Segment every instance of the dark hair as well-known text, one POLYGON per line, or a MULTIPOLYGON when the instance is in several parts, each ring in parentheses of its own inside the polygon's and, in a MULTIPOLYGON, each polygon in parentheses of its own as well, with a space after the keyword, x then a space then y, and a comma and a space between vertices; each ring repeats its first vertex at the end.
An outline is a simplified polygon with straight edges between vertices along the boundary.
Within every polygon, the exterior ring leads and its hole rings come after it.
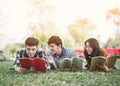
MULTIPOLYGON (((90 46, 93 50, 93 51, 91 55, 92 56, 96 56, 101 55, 100 51, 100 47, 98 42, 95 38, 91 38, 87 40, 86 40, 84 44, 86 46, 87 41, 88 42, 90 46)), ((88 56, 88 54, 85 48, 84 51, 85 56, 88 56)))
POLYGON ((38 46, 39 42, 38 39, 37 39, 33 37, 28 37, 30 38, 27 38, 25 42, 25 47, 26 45, 31 46, 38 46))
POLYGON ((49 44, 53 44, 57 45, 57 46, 61 44, 62 47, 62 41, 59 36, 51 36, 48 41, 48 46, 49 44))
POLYGON ((89 59, 89 56, 93 57, 96 56, 104 56, 105 55, 104 51, 100 48, 98 41, 94 38, 88 38, 90 39, 86 40, 84 44, 86 48, 86 43, 88 42, 90 46, 93 50, 92 54, 90 56, 84 47, 84 55, 88 63, 89 66, 91 62, 91 59, 89 59))

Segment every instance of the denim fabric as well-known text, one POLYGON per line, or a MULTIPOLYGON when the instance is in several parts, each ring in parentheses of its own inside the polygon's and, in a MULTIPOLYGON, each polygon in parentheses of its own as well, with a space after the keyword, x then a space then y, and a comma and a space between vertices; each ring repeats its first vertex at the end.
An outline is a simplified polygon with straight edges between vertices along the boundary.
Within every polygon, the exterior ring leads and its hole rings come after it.
POLYGON ((60 56, 56 55, 58 54, 53 54, 50 50, 47 54, 48 56, 52 56, 57 66, 59 66, 59 61, 63 60, 65 58, 70 58, 77 57, 76 53, 71 49, 70 48, 66 48, 62 47, 62 55, 60 56))

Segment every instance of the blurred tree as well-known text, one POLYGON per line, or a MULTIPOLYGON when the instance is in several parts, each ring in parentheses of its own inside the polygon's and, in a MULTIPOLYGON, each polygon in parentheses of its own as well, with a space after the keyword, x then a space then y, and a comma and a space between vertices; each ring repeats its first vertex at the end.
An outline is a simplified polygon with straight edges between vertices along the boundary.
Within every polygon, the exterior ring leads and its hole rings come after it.
POLYGON ((115 8, 108 10, 106 14, 106 20, 112 20, 115 25, 119 28, 120 26, 120 9, 118 8, 115 8))
MULTIPOLYGON (((111 20, 114 24, 116 26, 115 30, 116 28, 115 33, 116 36, 115 41, 116 41, 120 40, 120 9, 118 8, 115 8, 108 10, 106 14, 106 21, 111 20)), ((120 45, 120 42, 119 43, 120 45)))
POLYGON ((114 45, 112 46, 114 47, 118 47, 119 46, 120 48, 120 40, 119 42, 120 38, 120 9, 118 8, 114 8, 109 10, 108 10, 106 14, 106 18, 107 22, 108 20, 112 21, 115 25, 116 26, 115 30, 115 34, 116 38, 111 40, 112 39, 108 40, 107 45, 108 43, 114 45), (109 42, 110 42, 111 43, 109 43, 109 42))
POLYGON ((6 38, 6 34, 5 36, 2 32, 1 34, 2 31, 1 31, 3 28, 2 27, 4 23, 5 25, 6 20, 6 16, 1 8, 0 10, 0 49, 1 51, 4 46, 2 45, 6 43, 4 42, 6 38))
POLYGON ((71 34, 75 41, 75 45, 76 49, 78 46, 82 46, 83 44, 83 43, 88 35, 90 30, 93 30, 95 27, 95 25, 91 24, 91 23, 88 18, 82 18, 84 19, 79 19, 74 22, 76 23, 71 24, 68 28, 69 33, 71 34))
POLYGON ((64 46, 66 47, 75 48, 75 44, 74 40, 70 34, 66 34, 64 37, 64 35, 60 37, 62 37, 63 45, 64 46))
POLYGON ((51 13, 53 12, 54 8, 54 6, 49 3, 49 0, 27 0, 30 5, 32 5, 33 8, 35 8, 28 13, 28 17, 30 18, 34 17, 35 20, 36 18, 36 23, 34 23, 32 19, 31 21, 30 19, 29 26, 31 29, 32 36, 37 38, 38 40, 39 38, 40 43, 40 47, 46 49, 47 47, 47 43, 48 37, 52 36, 50 35, 54 35, 57 34, 58 35, 60 31, 57 30, 54 25, 52 21, 52 17, 51 13))
POLYGON ((29 3, 35 7, 37 9, 33 12, 37 12, 37 11, 41 13, 43 13, 47 11, 50 12, 52 11, 54 7, 50 4, 49 0, 27 0, 28 2, 29 3))
POLYGON ((105 48, 113 48, 120 47, 120 40, 118 40, 115 38, 116 39, 109 38, 108 40, 104 45, 105 48))
POLYGON ((39 44, 41 48, 45 48, 47 39, 47 36, 44 31, 35 30, 37 28, 35 28, 33 32, 32 31, 32 36, 38 39, 40 43, 39 44))
POLYGON ((12 44, 8 43, 10 44, 7 44, 3 50, 3 56, 6 58, 14 58, 14 55, 19 49, 24 47, 24 44, 18 43, 12 44))
POLYGON ((28 2, 32 7, 33 8, 35 9, 29 11, 31 12, 28 12, 28 15, 26 16, 28 16, 30 21, 29 22, 29 26, 30 28, 34 26, 40 29, 43 27, 41 26, 42 24, 46 25, 48 22, 52 22, 52 18, 51 20, 52 16, 51 13, 53 12, 54 6, 49 3, 49 0, 27 0, 28 2), (34 23, 35 20, 36 23, 34 23))
POLYGON ((45 26, 47 25, 41 24, 41 27, 43 28, 40 29, 36 27, 33 27, 32 30, 32 34, 31 35, 39 40, 40 44, 40 47, 44 49, 47 49, 47 44, 48 38, 52 35, 60 35, 60 31, 57 31, 59 30, 55 28, 54 25, 53 25, 49 23, 51 25, 45 26))

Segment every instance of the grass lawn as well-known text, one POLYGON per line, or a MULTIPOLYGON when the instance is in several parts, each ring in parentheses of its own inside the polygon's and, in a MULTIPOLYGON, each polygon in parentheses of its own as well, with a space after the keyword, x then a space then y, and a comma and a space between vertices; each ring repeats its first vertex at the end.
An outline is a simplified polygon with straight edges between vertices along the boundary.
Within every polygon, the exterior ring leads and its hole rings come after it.
MULTIPOLYGON (((55 70, 50 70, 46 73, 28 73, 22 74, 16 73, 7 69, 9 69, 9 67, 12 67, 13 63, 12 61, 6 61, 4 62, 0 62, 0 86, 120 86, 120 69, 113 69, 109 72, 105 73, 106 72, 91 72, 87 70, 85 70, 77 72, 62 72, 55 70)), ((120 68, 120 58, 118 61, 117 59, 116 66, 120 68)))

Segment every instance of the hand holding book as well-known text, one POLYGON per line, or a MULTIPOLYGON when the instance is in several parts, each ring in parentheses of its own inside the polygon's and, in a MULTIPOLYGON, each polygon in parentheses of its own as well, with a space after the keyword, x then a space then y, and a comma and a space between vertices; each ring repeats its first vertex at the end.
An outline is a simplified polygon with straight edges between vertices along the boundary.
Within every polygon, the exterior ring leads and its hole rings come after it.
POLYGON ((105 63, 101 63, 99 62, 95 65, 100 68, 101 68, 101 70, 106 72, 109 71, 109 70, 106 64, 105 63))

